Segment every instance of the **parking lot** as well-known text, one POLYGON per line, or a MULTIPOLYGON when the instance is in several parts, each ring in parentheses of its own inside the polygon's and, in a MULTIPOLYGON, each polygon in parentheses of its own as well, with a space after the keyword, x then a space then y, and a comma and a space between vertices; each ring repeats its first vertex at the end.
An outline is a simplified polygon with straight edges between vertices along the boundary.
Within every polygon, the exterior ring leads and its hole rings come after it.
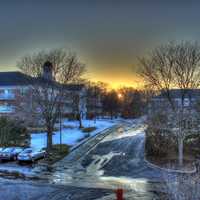
POLYGON ((28 173, 32 172, 32 171, 37 164, 35 163, 28 162, 21 164, 18 163, 18 161, 0 161, 0 172, 19 172, 28 173))
POLYGON ((43 151, 37 151, 33 150, 30 148, 24 148, 20 150, 19 149, 19 148, 12 147, 10 148, 2 148, 0 152, 0 175, 3 176, 9 176, 20 177, 33 176, 39 169, 39 161, 42 160, 43 157, 38 157, 38 155, 43 151), (18 151, 15 150, 17 149, 18 151))
POLYGON ((2 177, 12 179, 19 179, 17 178, 24 179, 36 179, 37 177, 38 171, 40 171, 37 165, 25 164, 27 165, 19 165, 18 163, 14 162, 2 162, 4 163, 0 163, 0 177, 2 177))

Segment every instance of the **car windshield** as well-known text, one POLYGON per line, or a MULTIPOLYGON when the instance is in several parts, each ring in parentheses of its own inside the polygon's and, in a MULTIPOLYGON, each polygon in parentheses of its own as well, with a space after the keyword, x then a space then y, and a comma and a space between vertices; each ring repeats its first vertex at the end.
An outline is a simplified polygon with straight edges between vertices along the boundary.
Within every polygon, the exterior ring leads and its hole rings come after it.
POLYGON ((33 150, 31 149, 27 149, 26 151, 25 149, 23 153, 32 153, 33 150))
POLYGON ((13 151, 13 148, 7 148, 3 151, 5 152, 9 152, 13 151))
POLYGON ((23 150, 20 148, 15 148, 14 150, 15 152, 19 152, 23 150))

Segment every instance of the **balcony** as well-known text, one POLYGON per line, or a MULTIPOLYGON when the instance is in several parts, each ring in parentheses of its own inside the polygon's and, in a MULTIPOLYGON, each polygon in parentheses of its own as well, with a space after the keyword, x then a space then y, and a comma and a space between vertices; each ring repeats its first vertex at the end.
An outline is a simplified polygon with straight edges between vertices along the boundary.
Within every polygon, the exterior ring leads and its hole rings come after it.
POLYGON ((13 113, 14 111, 15 110, 13 106, 5 105, 0 105, 0 113, 13 113))
POLYGON ((11 93, 1 93, 0 96, 0 100, 11 100, 15 99, 15 94, 11 93))

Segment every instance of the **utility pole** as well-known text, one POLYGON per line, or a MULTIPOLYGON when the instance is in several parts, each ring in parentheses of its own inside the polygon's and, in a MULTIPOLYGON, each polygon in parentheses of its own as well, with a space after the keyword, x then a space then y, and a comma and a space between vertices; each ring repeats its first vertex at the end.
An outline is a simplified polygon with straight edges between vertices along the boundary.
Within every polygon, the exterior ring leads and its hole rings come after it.
POLYGON ((59 127, 60 131, 60 153, 62 150, 62 116, 61 111, 61 107, 60 105, 59 115, 60 129, 59 127))
POLYGON ((96 125, 96 121, 97 115, 96 117, 97 113, 97 109, 96 111, 97 107, 97 86, 95 86, 94 91, 95 89, 94 93, 95 92, 94 96, 95 96, 94 102, 95 100, 94 105, 95 103, 94 108, 95 117, 94 115, 95 118, 95 121, 94 121, 96 125))

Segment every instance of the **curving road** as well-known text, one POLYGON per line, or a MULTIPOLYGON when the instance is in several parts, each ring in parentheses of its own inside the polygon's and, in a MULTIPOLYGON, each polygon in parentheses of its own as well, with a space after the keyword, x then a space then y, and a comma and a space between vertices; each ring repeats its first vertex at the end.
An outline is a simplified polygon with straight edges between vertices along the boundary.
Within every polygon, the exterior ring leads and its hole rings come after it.
POLYGON ((46 200, 44 199, 53 200, 72 199, 77 200, 81 198, 86 200, 95 199, 115 199, 114 189, 123 188, 125 191, 125 195, 126 199, 144 199, 148 200, 153 199, 160 199, 156 192, 164 190, 161 183, 163 174, 160 170, 148 167, 144 160, 144 142, 145 138, 144 133, 145 126, 141 120, 135 120, 134 123, 130 122, 122 122, 101 135, 96 137, 77 148, 72 154, 55 165, 51 172, 45 172, 39 175, 45 181, 39 182, 35 182, 15 180, 10 180, 0 179, 0 200, 25 200, 33 199, 46 200))
POLYGON ((93 188, 112 189, 123 188, 127 191, 135 191, 135 194, 138 193, 148 196, 152 196, 152 191, 163 191, 163 186, 159 183, 162 182, 163 172, 158 169, 154 169, 148 166, 144 160, 144 148, 145 136, 144 131, 145 127, 142 121, 140 120, 131 123, 123 122, 121 126, 114 129, 93 148, 85 154, 79 159, 74 161, 66 159, 56 165, 53 173, 49 177, 49 182, 60 185, 71 185, 80 187, 93 188))

